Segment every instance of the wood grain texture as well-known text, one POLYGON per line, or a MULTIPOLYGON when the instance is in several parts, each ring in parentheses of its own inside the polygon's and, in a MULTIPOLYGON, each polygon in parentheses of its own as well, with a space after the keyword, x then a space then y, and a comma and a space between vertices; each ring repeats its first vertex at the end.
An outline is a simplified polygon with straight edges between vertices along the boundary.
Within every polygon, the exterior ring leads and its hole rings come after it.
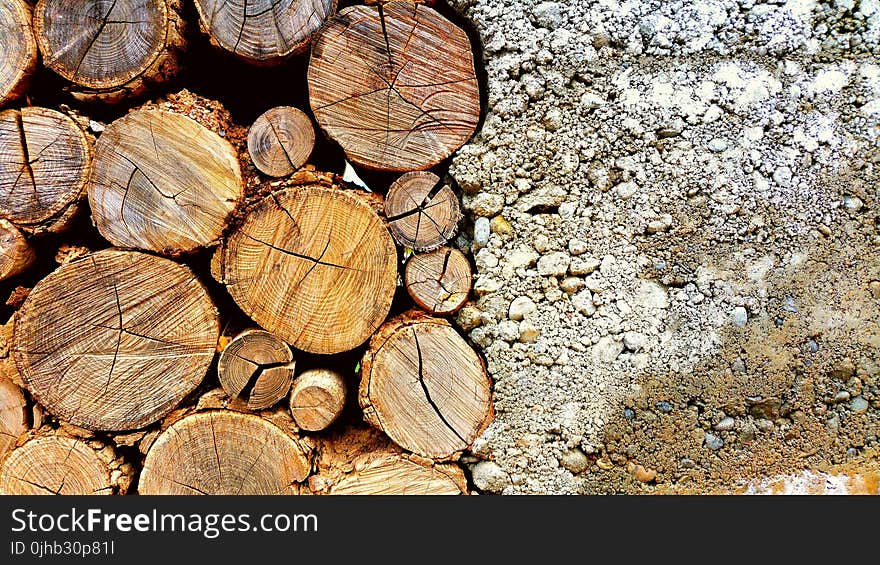
POLYGON ((31 75, 36 68, 38 60, 37 47, 31 24, 32 12, 31 7, 23 0, 4 0, 0 5, 0 45, 4 46, 0 54, 0 107, 22 95, 26 89, 31 75))
POLYGON ((38 401, 53 414, 78 426, 94 430, 126 430, 139 428, 156 421, 170 411, 202 381, 213 358, 219 332, 217 312, 204 287, 188 269, 169 260, 142 253, 110 249, 91 254, 62 266, 36 285, 17 314, 12 355, 26 386, 38 401))
POLYGON ((356 469, 330 488, 329 494, 334 495, 462 495, 463 488, 447 465, 432 465, 416 462, 399 455, 389 455, 373 461, 361 468, 356 469))
POLYGON ((218 240, 242 199, 244 191, 240 167, 235 150, 230 143, 190 118, 176 113, 152 109, 141 109, 117 120, 108 126, 98 141, 95 159, 88 187, 88 195, 95 223, 101 234, 115 245, 143 249, 174 255, 195 250, 218 240))
POLYGON ((72 495, 113 494, 108 467, 86 443, 78 439, 55 436, 32 439, 11 453, 0 468, 0 494, 9 495, 72 495))
POLYGON ((19 437, 28 430, 27 405, 22 389, 9 379, 3 370, 0 370, 0 462, 2 462, 15 446, 19 437))
POLYGON ((287 106, 280 106, 269 110, 257 118, 249 130, 247 141, 249 155, 257 169, 269 176, 280 177, 291 174, 301 167, 308 159, 314 147, 315 135, 310 118, 299 109, 287 106))
POLYGON ((307 431, 317 431, 324 430, 334 422, 342 412, 345 404, 346 392, 345 380, 338 372, 324 368, 317 368, 303 372, 296 380, 291 390, 289 407, 293 419, 300 428, 307 431))
POLYGON ((33 264, 36 258, 36 254, 23 235, 13 224, 6 220, 0 218, 0 281, 7 279, 22 273, 33 264))
POLYGON ((151 82, 163 82, 176 72, 176 57, 183 44, 183 22, 178 13, 181 9, 181 0, 40 0, 34 11, 34 29, 44 64, 87 94, 113 101, 122 96, 141 93, 151 82))
POLYGON ((417 312, 411 312, 385 324, 370 341, 370 345, 362 360, 362 375, 359 393, 359 401, 367 421, 382 430, 401 447, 423 457, 446 459, 469 447, 488 425, 492 417, 490 382, 482 360, 447 321, 417 312))
POLYGON ((385 213, 392 235, 401 246, 420 251, 429 251, 443 245, 457 233, 461 214, 458 198, 449 185, 442 183, 437 175, 427 171, 417 171, 404 174, 392 183, 388 191, 385 202, 385 213))
POLYGON ((444 247, 432 252, 413 255, 407 262, 404 278, 404 284, 408 292, 418 306, 432 314, 443 315, 454 313, 464 305, 468 298, 472 285, 471 265, 463 253, 459 250, 448 247, 444 247))
POLYGON ((310 103, 319 126, 342 147, 352 162, 373 169, 399 171, 422 170, 441 162, 467 141, 475 131, 480 115, 480 97, 470 42, 466 34, 430 7, 404 2, 394 2, 385 5, 348 7, 333 18, 314 41, 308 73, 310 103))
POLYGON ((305 479, 310 471, 307 452, 298 442, 274 425, 257 416, 224 411, 209 411, 188 416, 177 422, 160 435, 148 452, 139 483, 139 494, 188 495, 212 495, 216 494, 265 495, 298 494, 298 482, 305 479))
POLYGON ((194 0, 200 17, 201 28, 209 37, 212 43, 251 63, 258 64, 275 64, 305 49, 315 33, 336 9, 337 0, 194 0))
POLYGON ((85 184, 90 171, 92 154, 91 140, 73 119, 57 111, 38 107, 27 107, 20 110, 7 110, 0 113, 0 217, 7 219, 23 230, 33 233, 62 230, 74 212, 83 196, 85 184))
POLYGON ((289 393, 296 364, 290 347, 278 337, 266 331, 257 329, 249 329, 236 335, 223 350, 218 361, 218 376, 222 387, 230 397, 239 399, 251 410, 259 410, 267 408, 277 403, 289 393))
POLYGON ((392 239, 378 214, 354 191, 306 185, 271 194, 254 205, 218 251, 215 272, 243 311, 262 327, 299 349, 313 353, 330 354, 349 350, 366 341, 387 316, 396 286, 396 252, 392 239))

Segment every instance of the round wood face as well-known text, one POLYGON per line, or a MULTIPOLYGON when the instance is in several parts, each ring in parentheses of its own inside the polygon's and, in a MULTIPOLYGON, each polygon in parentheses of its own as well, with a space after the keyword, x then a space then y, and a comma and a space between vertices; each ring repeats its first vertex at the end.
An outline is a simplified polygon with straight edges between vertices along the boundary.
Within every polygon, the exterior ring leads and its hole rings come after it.
POLYGON ((97 227, 101 234, 117 246, 132 247, 166 253, 188 252, 211 243, 219 238, 243 196, 243 187, 240 168, 234 149, 227 141, 188 117, 175 113, 151 109, 136 111, 110 124, 99 139, 88 191, 90 204, 97 227))
POLYGON ((164 49, 169 16, 166 0, 40 0, 34 12, 34 27, 44 64, 71 82, 93 89, 106 89, 122 86, 145 71, 164 49))
POLYGON ((0 113, 0 213, 15 224, 22 226, 39 224, 60 213, 80 197, 89 173, 90 153, 85 136, 73 120, 57 111, 36 107, 27 107, 20 110, 7 110, 0 113))
POLYGON ((430 313, 444 315, 457 311, 467 300, 471 287, 471 266, 464 254, 459 250, 447 247, 429 253, 413 255, 407 263, 405 273, 405 285, 410 295, 419 306, 430 313))
POLYGON ((82 441, 71 438, 53 436, 31 440, 12 452, 0 468, 0 494, 35 495, 75 495, 112 494, 108 470, 93 450, 82 441))
POLYGON ((337 0, 196 0, 195 4, 199 12, 203 29, 224 49, 253 62, 271 63, 302 50, 314 34, 335 9, 337 0))
POLYGON ((52 414, 79 426, 96 430, 128 430, 145 426, 164 416, 201 382, 213 358, 219 332, 217 313, 204 287, 187 268, 165 259, 136 252, 106 250, 83 257, 61 267, 37 284, 17 314, 13 354, 16 365, 28 389, 52 414))
POLYGON ((454 480, 436 467, 421 465, 398 456, 390 456, 370 463, 362 469, 355 471, 343 478, 331 488, 330 493, 336 495, 461 495, 462 491, 454 480))
POLYGON ((4 102, 7 96, 16 92, 36 63, 37 57, 37 46, 30 25, 30 9, 23 0, 4 0, 0 5, 0 43, 3 47, 3 52, 0 56, 0 103, 4 102))
POLYGON ((159 436, 147 454, 139 485, 140 494, 223 495, 263 495, 296 494, 296 483, 305 479, 309 471, 308 461, 303 451, 295 441, 271 423, 257 416, 220 411, 199 413, 180 420, 159 436))
POLYGON ((311 121, 307 115, 299 109, 284 106, 273 108, 261 115, 250 128, 247 141, 249 154, 256 167, 266 175, 277 177, 289 175, 301 167, 309 157, 315 144, 315 136, 311 121))
POLYGON ((396 286, 396 251, 392 240, 378 215, 365 203, 345 191, 306 186, 285 190, 267 197, 250 210, 242 225, 231 234, 222 250, 223 277, 230 293, 241 308, 257 323, 295 347, 312 353, 329 354, 350 350, 364 342, 384 320, 389 310, 396 286))
POLYGON ((416 250, 425 251, 438 248, 453 237, 457 231, 460 218, 460 210, 458 198, 449 186, 441 183, 439 177, 428 171, 418 171, 404 174, 393 183, 389 188, 385 202, 385 213, 392 235, 400 245, 416 250))
POLYGON ((249 409, 256 410, 267 408, 281 400, 289 392, 295 366, 292 353, 288 345, 275 336, 262 330, 253 329, 245 331, 233 338, 220 355, 218 362, 218 374, 221 385, 230 397, 239 398, 246 402, 249 409))

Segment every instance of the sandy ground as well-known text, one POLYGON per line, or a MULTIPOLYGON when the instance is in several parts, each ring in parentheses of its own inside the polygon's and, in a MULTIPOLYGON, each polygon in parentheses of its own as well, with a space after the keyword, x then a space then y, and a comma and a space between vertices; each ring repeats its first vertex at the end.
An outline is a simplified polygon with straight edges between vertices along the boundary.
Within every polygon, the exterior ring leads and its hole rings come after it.
POLYGON ((494 381, 497 418, 466 459, 477 487, 487 493, 674 492, 877 492, 880 407, 880 79, 880 2, 791 0, 762 3, 750 0, 511 2, 499 0, 453 0, 454 7, 473 23, 483 43, 488 82, 488 112, 480 135, 456 155, 451 171, 464 193, 469 226, 460 244, 471 248, 477 265, 476 300, 457 319, 485 354, 494 381))

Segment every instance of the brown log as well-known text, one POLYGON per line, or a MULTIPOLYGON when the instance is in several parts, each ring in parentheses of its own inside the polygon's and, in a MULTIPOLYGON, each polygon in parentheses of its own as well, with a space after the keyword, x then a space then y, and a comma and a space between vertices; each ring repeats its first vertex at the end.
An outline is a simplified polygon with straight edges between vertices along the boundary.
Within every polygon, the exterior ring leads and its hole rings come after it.
POLYGON ((193 495, 230 494, 255 495, 298 494, 299 483, 307 477, 310 469, 307 451, 292 437, 258 416, 225 411, 209 411, 188 416, 177 422, 159 436, 148 452, 139 483, 139 494, 178 494, 193 495))
POLYGON ((31 440, 13 451, 7 458, 0 469, 0 494, 33 495, 70 495, 113 494, 113 487, 107 463, 84 441, 68 437, 50 436, 31 440))
POLYGON ((257 329, 249 329, 235 336, 222 351, 218 363, 218 377, 225 392, 232 398, 240 399, 251 410, 261 410, 274 405, 288 394, 293 378, 295 363, 290 347, 278 337, 266 331, 257 329))
POLYGON ((256 2, 245 0, 196 0, 195 4, 199 14, 202 31, 207 34, 212 44, 227 51, 252 64, 266 65, 277 64, 292 55, 303 51, 308 45, 315 33, 336 10, 337 0, 279 0, 272 2, 256 2))
POLYGON ((317 431, 324 430, 338 418, 344 408, 346 395, 346 387, 344 378, 338 372, 323 368, 316 368, 302 373, 296 380, 291 390, 290 401, 290 412, 297 425, 302 429, 308 431, 317 431))
POLYGON ((405 271, 404 283, 408 292, 418 306, 430 313, 440 315, 452 314, 462 307, 467 300, 472 286, 471 265, 461 251, 447 247, 427 253, 414 255, 408 260, 405 271))
POLYGON ((401 447, 423 457, 446 459, 469 447, 488 425, 492 417, 490 383, 483 361, 446 320, 412 312, 386 323, 370 341, 370 345, 362 360, 362 376, 359 394, 359 401, 367 421, 382 430, 401 447))
POLYGON ((88 189, 88 195, 95 223, 101 234, 115 245, 138 248, 173 255, 193 251, 217 241, 243 198, 244 189, 237 155, 230 143, 192 119, 179 114, 155 109, 140 109, 114 122, 100 136, 88 189))
POLYGON ((169 412, 202 381, 213 358, 219 332, 217 312, 204 287, 187 268, 169 260, 142 253, 110 249, 89 255, 62 266, 36 285, 17 314, 13 345, 13 358, 27 388, 51 413, 78 426, 94 430, 131 430, 152 423, 169 412))
POLYGON ((262 327, 299 349, 313 353, 330 354, 349 350, 366 341, 387 316, 396 286, 396 251, 392 240, 381 219, 368 202, 355 191, 308 184, 272 193, 255 204, 218 250, 212 270, 244 312, 262 327))
POLYGON ((443 245, 456 234, 461 216, 458 198, 449 185, 440 183, 440 178, 430 172, 411 172, 403 175, 390 186, 385 203, 385 214, 393 237, 402 246, 419 251, 429 251, 443 245))
POLYGON ((0 366, 0 463, 4 460, 9 452, 15 447, 19 437, 28 430, 28 407, 22 390, 5 374, 4 367, 0 366))
POLYGON ((0 43, 3 47, 0 57, 0 107, 22 95, 27 88, 31 74, 36 68, 38 60, 36 43, 31 25, 32 9, 24 0, 4 0, 0 5, 0 43))
POLYGON ((182 0, 40 0, 34 10, 34 30, 44 64, 61 76, 72 83, 75 95, 82 98, 112 102, 124 97, 140 94, 153 84, 165 82, 177 72, 177 61, 184 46, 184 21, 180 14, 182 7, 182 0))
POLYGON ((249 154, 256 168, 268 176, 279 177, 291 174, 301 167, 308 159, 314 147, 315 135, 310 118, 299 109, 287 106, 281 106, 269 110, 257 118, 249 130, 247 142, 249 154))
POLYGON ((7 110, 0 113, 0 217, 7 219, 26 232, 35 233, 60 231, 67 227, 84 195, 84 188, 90 171, 92 152, 92 141, 73 119, 57 111, 36 107, 27 107, 20 110, 7 110))
POLYGON ((371 169, 402 171, 426 169, 444 160, 469 139, 474 132, 480 118, 480 98, 470 41, 465 33, 430 7, 402 2, 373 6, 355 6, 344 9, 326 25, 314 43, 308 73, 310 103, 319 126, 341 145, 351 161, 371 169))
POLYGON ((351 473, 329 490, 331 495, 459 495, 466 491, 456 476, 462 472, 452 465, 432 465, 411 460, 399 455, 390 455, 373 461, 362 468, 351 473))
POLYGON ((33 264, 36 256, 33 250, 21 232, 8 220, 0 219, 0 280, 5 280, 21 273, 33 264))

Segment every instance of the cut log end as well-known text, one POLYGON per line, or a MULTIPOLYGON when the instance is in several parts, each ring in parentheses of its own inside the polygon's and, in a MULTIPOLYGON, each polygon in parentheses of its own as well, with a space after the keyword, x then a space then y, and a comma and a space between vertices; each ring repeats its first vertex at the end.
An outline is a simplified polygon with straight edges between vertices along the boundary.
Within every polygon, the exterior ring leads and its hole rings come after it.
POLYGON ((489 379, 481 358, 445 320, 412 313, 386 323, 374 337, 362 361, 362 378, 358 399, 368 421, 381 429, 398 445, 421 456, 437 459, 447 459, 468 448, 488 424, 492 416, 489 379))
POLYGON ((385 203, 385 213, 391 233, 400 245, 419 251, 429 251, 444 244, 456 234, 461 216, 458 198, 449 185, 441 183, 440 178, 431 172, 413 172, 402 175, 390 186, 385 203))
POLYGON ((4 460, 9 452, 15 447, 18 439, 28 428, 27 404, 22 389, 19 387, 0 371, 0 463, 4 460))
POLYGON ((66 437, 50 436, 29 441, 9 455, 0 468, 0 494, 13 495, 73 495, 112 494, 113 490, 108 467, 99 457, 94 450, 81 440, 66 437))
POLYGON ((186 116, 156 109, 141 109, 113 122, 100 137, 88 189, 89 200, 96 225, 102 235, 116 245, 142 249, 173 255, 193 251, 217 241, 243 198, 243 182, 236 152, 228 141, 186 116))
POLYGON ((338 0, 279 0, 263 8, 248 5, 248 0, 196 0, 195 4, 200 17, 201 28, 215 45, 252 64, 265 65, 276 64, 306 48, 314 35, 335 11, 338 0))
POLYGON ((293 378, 295 364, 292 353, 288 345, 272 334, 263 330, 251 329, 240 333, 231 340, 221 354, 218 363, 218 374, 221 385, 230 398, 235 398, 246 404, 249 410, 261 410, 274 405, 288 394, 293 378))
POLYGON ((53 414, 75 425, 94 430, 130 430, 150 424, 169 412, 202 381, 213 358, 219 332, 217 312, 204 287, 187 268, 166 259, 131 251, 105 250, 63 265, 36 285, 17 314, 12 354, 18 370, 31 393, 53 414))
POLYGON ((59 231, 67 226, 81 199, 90 170, 92 151, 90 139, 73 119, 57 111, 36 107, 27 107, 20 110, 7 110, 0 113, 0 217, 6 218, 24 231, 34 233, 59 231))
POLYGON ((298 494, 299 483, 307 477, 310 469, 307 451, 290 436, 259 416, 220 411, 209 411, 188 416, 175 423, 158 437, 147 454, 139 485, 139 493, 147 495, 163 494, 204 495, 222 494, 259 495, 298 494))
POLYGON ((162 82, 176 71, 176 56, 183 45, 182 20, 178 13, 181 8, 179 0, 119 0, 112 2, 40 0, 34 11, 34 32, 46 66, 74 84, 80 95, 88 98, 114 100, 122 96, 139 94, 152 82, 162 82))
POLYGON ((352 162, 373 169, 396 171, 423 170, 443 161, 468 140, 475 131, 480 115, 480 96, 469 39, 464 32, 431 8, 404 1, 374 6, 353 6, 343 10, 327 24, 314 42, 308 73, 310 103, 319 126, 340 144, 352 162))
POLYGON ((22 95, 26 89, 31 75, 36 68, 38 60, 36 43, 31 25, 32 11, 29 5, 23 0, 5 0, 0 6, 0 45, 4 46, 0 54, 0 107, 22 95))
POLYGON ((314 147, 315 135, 311 121, 305 113, 293 107, 282 106, 271 109, 260 116, 250 128, 247 139, 248 151, 255 166, 266 175, 280 177, 291 174, 301 167, 308 159, 314 147))
POLYGON ((445 247, 429 253, 413 255, 406 264, 404 283, 411 297, 420 307, 430 313, 441 315, 452 314, 462 307, 468 299, 472 284, 471 266, 464 254, 456 249, 445 247))
POLYGON ((338 418, 344 408, 346 395, 346 387, 344 378, 337 372, 327 369, 312 369, 301 374, 294 383, 290 397, 290 409, 293 419, 300 428, 307 431, 317 431, 324 430, 338 418))
POLYGON ((22 273, 33 264, 37 256, 21 232, 9 221, 0 219, 0 281, 7 279, 22 273))
POLYGON ((413 461, 399 455, 390 455, 368 463, 365 467, 355 470, 343 478, 335 485, 331 487, 329 493, 333 495, 462 495, 465 491, 460 470, 453 470, 452 465, 431 465, 413 461))
POLYGON ((259 325, 297 348, 313 353, 331 354, 349 350, 363 343, 384 320, 390 308, 396 285, 396 251, 392 240, 379 215, 353 192, 308 185, 272 193, 260 201, 249 211, 243 223, 234 230, 219 251, 219 261, 215 268, 235 301, 259 325))

